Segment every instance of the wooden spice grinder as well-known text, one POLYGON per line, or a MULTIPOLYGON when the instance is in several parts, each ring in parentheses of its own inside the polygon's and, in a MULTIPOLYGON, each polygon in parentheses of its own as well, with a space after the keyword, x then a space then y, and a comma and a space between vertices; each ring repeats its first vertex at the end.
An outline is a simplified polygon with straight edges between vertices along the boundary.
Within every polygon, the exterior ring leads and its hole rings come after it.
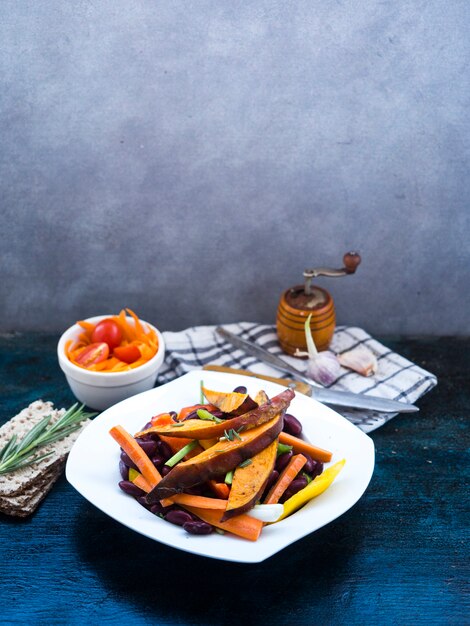
POLYGON ((318 276, 338 277, 350 274, 354 274, 361 261, 360 255, 355 252, 347 252, 343 258, 344 267, 340 269, 324 268, 309 269, 304 271, 304 284, 295 286, 286 290, 281 297, 277 312, 277 333, 281 347, 287 354, 294 355, 297 349, 303 351, 307 350, 304 325, 307 317, 312 314, 310 326, 317 349, 322 351, 327 349, 333 336, 336 320, 334 302, 328 291, 317 286, 312 286, 312 279, 318 276))

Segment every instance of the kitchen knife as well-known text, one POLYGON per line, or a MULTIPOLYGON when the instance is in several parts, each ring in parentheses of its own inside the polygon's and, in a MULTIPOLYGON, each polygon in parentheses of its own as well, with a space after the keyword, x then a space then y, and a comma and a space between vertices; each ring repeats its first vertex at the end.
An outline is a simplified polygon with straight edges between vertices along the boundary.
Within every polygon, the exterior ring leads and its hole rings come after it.
POLYGON ((260 374, 246 370, 210 364, 205 364, 202 370, 211 371, 216 371, 218 372, 236 374, 260 379, 276 383, 286 387, 291 387, 294 391, 298 391, 304 395, 311 396, 312 390, 312 386, 309 384, 289 378, 279 378, 260 374))
POLYGON ((288 372, 296 378, 312 386, 312 392, 311 397, 323 403, 354 408, 360 408, 384 412, 417 412, 419 408, 411 404, 368 395, 323 388, 317 383, 308 377, 302 372, 279 357, 269 352, 253 343, 243 339, 218 326, 216 331, 227 341, 236 347, 255 357, 259 360, 281 371, 288 372))

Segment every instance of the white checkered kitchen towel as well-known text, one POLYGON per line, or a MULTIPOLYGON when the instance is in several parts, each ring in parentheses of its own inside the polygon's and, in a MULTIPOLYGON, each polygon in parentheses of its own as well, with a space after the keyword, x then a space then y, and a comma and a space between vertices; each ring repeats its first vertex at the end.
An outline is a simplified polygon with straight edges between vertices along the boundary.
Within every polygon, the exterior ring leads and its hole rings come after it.
MULTIPOLYGON (((437 384, 436 377, 378 342, 360 328, 340 326, 336 328, 330 349, 339 354, 363 344, 376 355, 379 367, 375 375, 367 378, 349 370, 342 368, 340 378, 329 388, 357 393, 363 393, 396 400, 404 399, 408 402, 413 403, 437 384)), ((199 326, 179 332, 163 332, 166 345, 166 358, 158 379, 159 384, 166 383, 191 370, 199 368, 206 364, 211 364, 244 369, 269 376, 282 377, 282 373, 227 343, 216 331, 216 326, 199 326)), ((242 323, 223 325, 227 330, 262 347, 286 360, 299 369, 304 370, 307 364, 305 360, 288 356, 281 351, 274 326, 243 322, 242 323)), ((346 409, 336 406, 336 410, 365 432, 369 432, 381 426, 396 415, 360 409, 346 409)), ((285 377, 292 376, 286 372, 285 377)))

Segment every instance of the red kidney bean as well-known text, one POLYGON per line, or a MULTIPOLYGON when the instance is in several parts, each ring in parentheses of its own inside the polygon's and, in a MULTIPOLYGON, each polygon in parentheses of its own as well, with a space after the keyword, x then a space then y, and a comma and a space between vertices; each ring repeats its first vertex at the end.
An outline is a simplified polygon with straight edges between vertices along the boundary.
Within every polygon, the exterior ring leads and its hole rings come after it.
POLYGON ((235 393, 246 394, 247 392, 247 388, 244 386, 238 386, 232 391, 235 393))
POLYGON ((157 444, 155 441, 151 440, 144 440, 140 438, 136 439, 136 440, 139 445, 148 456, 151 456, 155 452, 157 448, 157 444))
POLYGON ((118 483, 119 486, 126 494, 138 497, 140 496, 144 496, 145 492, 135 485, 132 482, 123 480, 118 483))
POLYGON ((293 455, 293 451, 289 449, 289 451, 278 456, 275 464, 275 468, 279 473, 286 467, 293 455))
POLYGON ((192 411, 192 412, 186 415, 182 421, 186 421, 190 419, 198 419, 197 412, 198 411, 192 411))
POLYGON ((120 460, 119 464, 119 468, 121 476, 123 480, 127 481, 129 477, 129 469, 127 465, 121 460, 120 460))
POLYGON ((266 490, 269 490, 279 477, 279 473, 275 468, 271 473, 266 485, 266 490))
MULTIPOLYGON (((197 410, 194 410, 185 417, 182 421, 186 421, 192 419, 200 419, 197 414, 197 410)), ((222 418, 225 414, 222 411, 218 410, 211 410, 210 413, 216 417, 222 418)))
POLYGON ((148 433, 142 437, 145 441, 151 441, 155 442, 158 447, 160 440, 160 439, 159 435, 157 433, 153 432, 149 433, 148 433))
POLYGON ((322 474, 324 468, 324 464, 322 462, 318 461, 314 461, 315 465, 316 464, 314 469, 311 475, 312 475, 312 478, 314 478, 319 475, 322 474))
POLYGON ((316 462, 311 457, 311 456, 304 452, 301 453, 304 455, 307 460, 303 468, 303 471, 310 475, 315 470, 316 462))
POLYGON ((164 463, 165 459, 161 456, 158 454, 157 454, 152 457, 152 462, 157 469, 159 469, 162 464, 164 463))
POLYGON ((166 476, 171 470, 172 468, 168 467, 170 466, 163 465, 161 468, 160 472, 162 476, 166 476))
POLYGON ((282 502, 283 502, 294 495, 299 491, 305 487, 308 483, 307 479, 303 476, 300 476, 292 481, 288 488, 286 490, 283 495, 282 502))
POLYGON ((122 451, 120 456, 120 460, 129 468, 134 468, 132 469, 138 470, 137 466, 134 463, 127 454, 123 451, 122 451))
POLYGON ((205 522, 192 520, 187 522, 183 524, 183 529, 190 534, 199 535, 206 535, 212 533, 213 529, 211 525, 205 522))
POLYGON ((164 512, 169 510, 167 506, 166 510, 161 504, 157 502, 150 507, 150 510, 153 514, 158 515, 159 515, 166 513, 164 512))
POLYGON ((148 510, 151 510, 151 505, 148 504, 146 498, 145 494, 144 496, 140 496, 135 499, 142 505, 142 506, 148 510))
POLYGON ((264 501, 265 498, 271 488, 275 483, 277 480, 279 476, 279 472, 275 469, 273 469, 269 477, 267 482, 262 496, 261 501, 264 501))
POLYGON ((165 442, 161 441, 159 447, 159 454, 166 460, 168 460, 172 455, 173 457, 173 453, 169 445, 165 442))
POLYGON ((165 514, 165 520, 173 524, 180 526, 184 526, 185 523, 191 522, 195 521, 191 514, 186 511, 182 510, 172 510, 165 514))
POLYGON ((284 422, 283 431, 294 436, 299 436, 302 431, 302 425, 298 419, 292 415, 286 413, 284 416, 284 422))

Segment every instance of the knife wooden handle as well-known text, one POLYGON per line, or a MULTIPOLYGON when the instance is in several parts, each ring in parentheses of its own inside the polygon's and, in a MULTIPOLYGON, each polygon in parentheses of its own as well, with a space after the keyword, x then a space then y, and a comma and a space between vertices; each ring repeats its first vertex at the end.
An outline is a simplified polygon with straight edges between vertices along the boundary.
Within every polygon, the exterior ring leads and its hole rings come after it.
POLYGON ((311 395, 311 388, 308 384, 298 381, 292 379, 278 378, 259 374, 245 370, 215 365, 204 365, 203 370, 237 374, 261 379, 276 383, 287 387, 294 384, 294 390, 309 396, 311 395))

